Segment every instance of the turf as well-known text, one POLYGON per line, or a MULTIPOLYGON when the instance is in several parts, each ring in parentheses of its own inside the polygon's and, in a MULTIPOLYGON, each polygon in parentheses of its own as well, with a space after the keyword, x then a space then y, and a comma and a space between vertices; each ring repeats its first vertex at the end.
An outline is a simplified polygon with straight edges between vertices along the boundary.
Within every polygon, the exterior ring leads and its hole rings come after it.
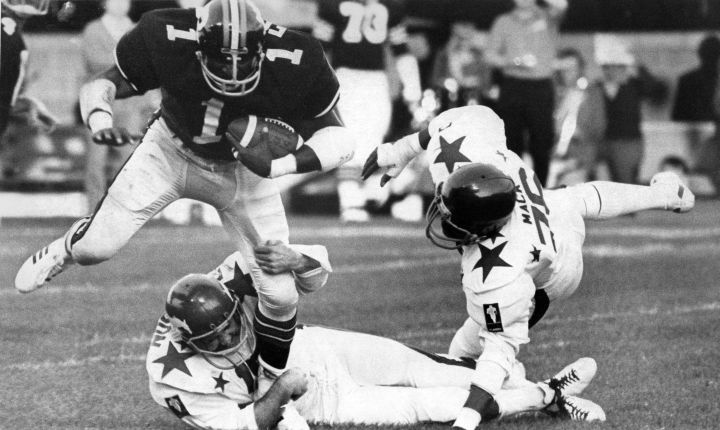
MULTIPOLYGON (((603 424, 583 424, 542 417, 525 417, 483 425, 488 429, 714 429, 720 420, 720 203, 705 201, 691 214, 651 213, 588 225, 583 285, 570 300, 553 304, 548 314, 531 333, 531 343, 519 353, 531 379, 545 378, 579 356, 593 356, 599 363, 599 374, 584 395, 603 405, 609 420, 603 424)), ((22 260, 62 232, 70 223, 31 223, 5 220, 0 229, 0 429, 77 428, 122 429, 145 428, 161 429, 184 428, 178 420, 149 399, 143 357, 169 285, 184 273, 210 271, 232 248, 221 228, 149 226, 112 260, 94 267, 74 268, 56 278, 50 286, 27 296, 15 293, 11 281, 22 260)), ((430 246, 422 235, 421 226, 380 219, 365 227, 343 227, 331 218, 290 217, 293 242, 327 244, 335 270, 329 285, 320 293, 301 299, 300 320, 385 335, 434 351, 443 352, 465 316, 456 255, 430 246)), ((415 428, 447 428, 438 424, 415 428)))

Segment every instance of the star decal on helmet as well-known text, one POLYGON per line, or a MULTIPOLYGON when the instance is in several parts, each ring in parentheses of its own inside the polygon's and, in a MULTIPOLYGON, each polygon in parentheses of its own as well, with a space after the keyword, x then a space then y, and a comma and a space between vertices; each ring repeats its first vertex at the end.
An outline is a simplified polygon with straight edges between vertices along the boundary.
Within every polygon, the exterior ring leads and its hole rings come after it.
POLYGON ((477 261, 472 270, 479 268, 482 268, 483 283, 486 279, 491 271, 494 267, 512 267, 512 265, 503 260, 500 256, 502 251, 508 242, 505 242, 491 249, 480 244, 478 244, 481 255, 481 258, 477 261))
POLYGON ((440 139, 440 153, 433 162, 433 164, 444 163, 449 173, 452 173, 455 167, 455 163, 462 162, 470 162, 472 161, 460 152, 462 143, 467 136, 463 136, 452 142, 448 142, 441 134, 440 139))
POLYGON ((195 352, 186 352, 182 353, 177 350, 172 342, 168 342, 168 349, 166 355, 153 361, 153 363, 163 364, 162 377, 163 379, 167 374, 173 370, 177 370, 187 375, 193 377, 185 362, 189 358, 195 355, 195 352))

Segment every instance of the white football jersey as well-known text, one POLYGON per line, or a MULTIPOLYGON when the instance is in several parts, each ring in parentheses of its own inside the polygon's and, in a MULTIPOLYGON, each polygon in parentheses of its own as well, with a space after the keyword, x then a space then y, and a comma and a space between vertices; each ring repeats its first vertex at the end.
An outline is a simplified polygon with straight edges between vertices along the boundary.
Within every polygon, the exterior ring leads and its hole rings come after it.
MULTIPOLYGON (((536 289, 546 289, 551 300, 574 290, 578 285, 582 272, 582 242, 584 238, 584 225, 579 212, 569 203, 567 190, 545 191, 533 171, 518 155, 507 149, 503 121, 490 109, 482 105, 447 110, 430 122, 428 130, 431 138, 426 149, 430 171, 436 188, 454 171, 463 165, 480 162, 493 165, 510 177, 515 183, 517 199, 511 218, 498 232, 479 243, 463 247, 461 263, 463 276, 462 282, 467 301, 468 314, 482 329, 476 335, 483 339, 484 351, 479 359, 497 364, 509 373, 515 364, 515 357, 521 345, 528 342, 528 322, 536 289)), ((487 383, 488 389, 499 389, 498 380, 487 383)))

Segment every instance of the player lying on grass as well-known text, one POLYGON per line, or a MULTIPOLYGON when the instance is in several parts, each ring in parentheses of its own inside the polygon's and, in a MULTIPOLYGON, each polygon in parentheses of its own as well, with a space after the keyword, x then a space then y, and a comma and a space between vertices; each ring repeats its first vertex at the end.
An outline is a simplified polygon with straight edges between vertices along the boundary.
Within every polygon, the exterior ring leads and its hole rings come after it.
POLYGON ((578 288, 583 269, 582 248, 585 236, 584 219, 604 219, 648 209, 661 209, 687 213, 694 205, 694 196, 673 173, 659 173, 652 178, 650 186, 643 186, 597 181, 556 190, 544 190, 532 170, 515 154, 506 148, 504 122, 490 109, 481 105, 447 110, 434 119, 426 129, 389 144, 380 145, 366 161, 363 178, 382 168, 389 168, 381 180, 383 184, 398 174, 417 155, 427 149, 431 175, 436 186, 436 195, 427 213, 426 235, 439 247, 461 250, 462 285, 465 292, 469 317, 453 338, 449 355, 478 359, 469 397, 454 426, 472 430, 479 422, 495 416, 494 401, 506 381, 513 378, 518 362, 515 358, 521 345, 529 342, 529 329, 543 316, 551 301, 568 297, 578 288))
MULTIPOLYGON (((289 356, 288 369, 277 379, 268 379, 258 365, 253 324, 263 324, 262 320, 253 318, 256 309, 257 293, 240 253, 234 253, 209 275, 195 274, 184 276, 170 290, 163 315, 158 322, 147 356, 146 364, 151 395, 156 402, 169 409, 183 421, 197 428, 230 429, 272 428, 281 420, 279 429, 307 429, 307 423, 410 424, 423 421, 448 422, 456 418, 464 403, 475 367, 474 360, 461 360, 424 352, 383 337, 316 326, 299 326, 289 356)), ((520 412, 540 410, 554 404, 565 415, 575 420, 604 420, 602 408, 590 401, 576 397, 586 388, 597 370, 593 359, 582 358, 564 369, 547 382, 532 383, 517 374, 495 397, 496 416, 506 416, 520 412)), ((315 291, 324 285, 331 270, 324 247, 270 243, 257 248, 256 263, 266 271, 293 273, 299 292, 315 291)))

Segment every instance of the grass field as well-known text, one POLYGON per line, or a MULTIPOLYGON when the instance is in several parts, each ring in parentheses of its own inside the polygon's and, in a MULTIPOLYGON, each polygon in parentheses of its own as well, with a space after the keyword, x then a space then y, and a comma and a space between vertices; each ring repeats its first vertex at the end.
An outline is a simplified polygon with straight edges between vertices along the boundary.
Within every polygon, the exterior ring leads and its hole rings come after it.
MULTIPOLYGON (((609 420, 602 424, 573 423, 546 418, 522 418, 484 425, 488 429, 720 429, 720 204, 705 201, 691 214, 651 213, 588 225, 584 284, 570 300, 553 304, 547 316, 531 332, 531 343, 519 354, 531 379, 545 378, 580 356, 592 356, 599 362, 599 374, 584 395, 603 405, 609 420)), ((27 256, 63 232, 69 223, 24 223, 6 220, 0 229, 0 429, 79 428, 120 429, 148 428, 161 429, 184 428, 175 417, 152 402, 148 392, 143 358, 169 285, 186 272, 205 272, 215 267, 232 248, 220 228, 148 226, 113 260, 91 268, 75 268, 57 277, 51 286, 29 295, 20 295, 11 287, 15 271, 27 256)), ((291 218, 292 242, 327 244, 335 270, 329 285, 317 295, 302 298, 299 320, 382 334, 434 351, 443 352, 465 316, 456 254, 432 247, 423 237, 421 226, 396 223, 385 218, 363 227, 342 227, 332 218, 291 218)))

